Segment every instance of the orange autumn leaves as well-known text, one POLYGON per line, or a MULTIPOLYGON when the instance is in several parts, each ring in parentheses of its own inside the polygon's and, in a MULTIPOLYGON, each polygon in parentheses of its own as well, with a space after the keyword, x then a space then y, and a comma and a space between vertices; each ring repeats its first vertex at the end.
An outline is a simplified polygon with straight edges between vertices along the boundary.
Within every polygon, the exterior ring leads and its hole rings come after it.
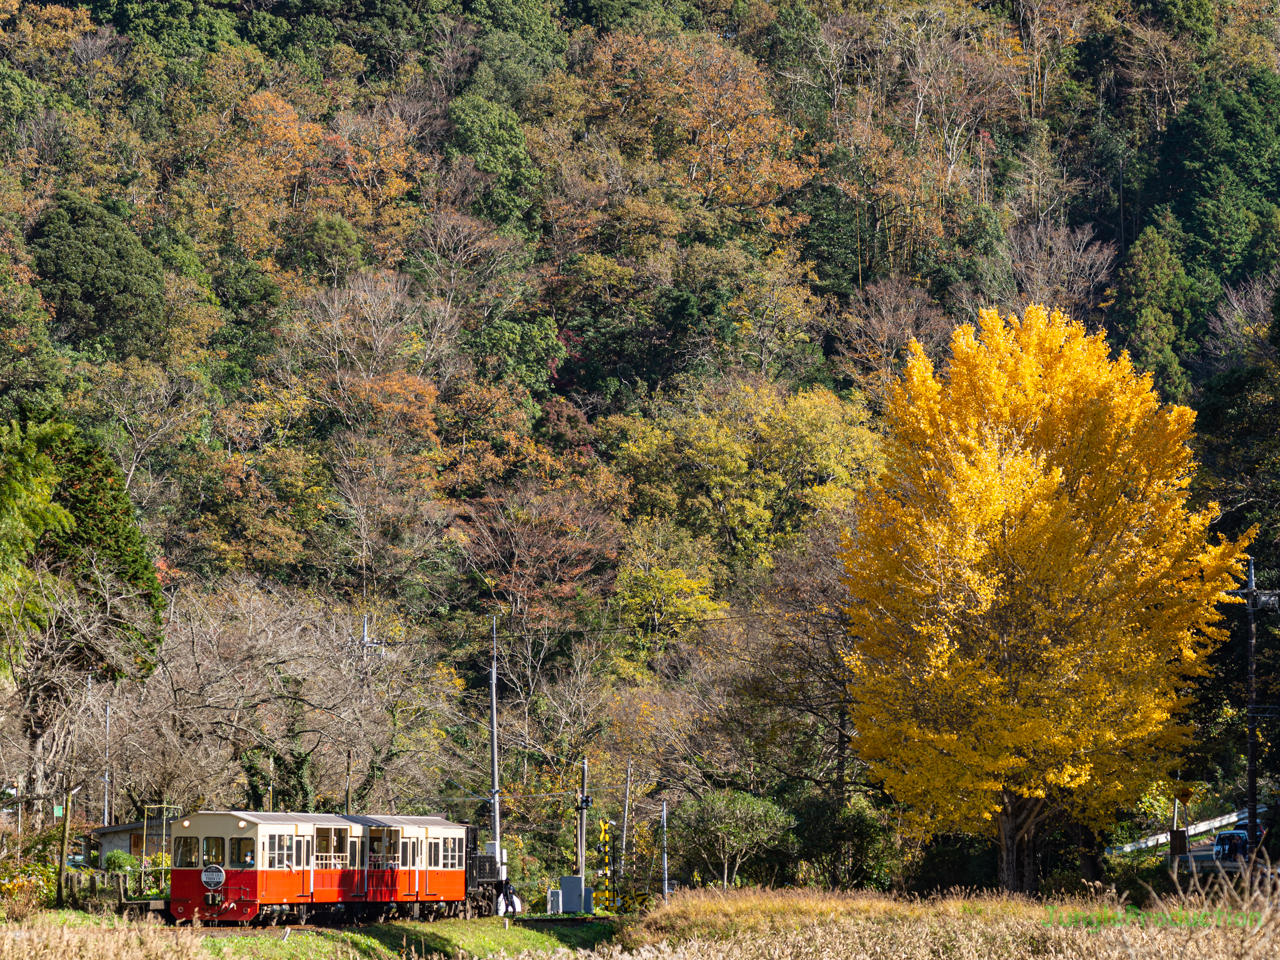
POLYGON ((559 74, 547 79, 538 93, 545 121, 526 128, 530 152, 560 189, 547 199, 546 223, 557 243, 561 232, 591 246, 611 237, 639 253, 671 239, 687 225, 743 222, 778 231, 795 220, 777 206, 819 172, 816 158, 774 105, 766 72, 746 55, 707 36, 655 38, 616 33, 600 38, 589 61, 575 75, 559 74))
POLYGON ((608 138, 637 159, 650 159, 661 165, 668 179, 696 194, 707 207, 764 208, 805 183, 815 167, 812 158, 792 156, 798 135, 776 113, 763 72, 744 55, 702 36, 676 43, 626 35, 611 35, 600 42, 586 74, 587 115, 599 123, 608 138))
POLYGON ((268 270, 275 271, 297 233, 318 215, 339 215, 356 228, 379 261, 395 261, 404 255, 404 239, 420 218, 406 199, 433 161, 415 149, 412 133, 401 119, 391 114, 348 111, 339 92, 335 101, 319 100, 293 77, 266 77, 266 66, 258 54, 241 50, 227 50, 206 56, 199 85, 182 93, 172 109, 178 127, 172 140, 158 151, 157 159, 172 181, 166 205, 183 220, 199 246, 215 247, 229 239, 268 270), (317 118, 332 113, 327 123, 317 118))

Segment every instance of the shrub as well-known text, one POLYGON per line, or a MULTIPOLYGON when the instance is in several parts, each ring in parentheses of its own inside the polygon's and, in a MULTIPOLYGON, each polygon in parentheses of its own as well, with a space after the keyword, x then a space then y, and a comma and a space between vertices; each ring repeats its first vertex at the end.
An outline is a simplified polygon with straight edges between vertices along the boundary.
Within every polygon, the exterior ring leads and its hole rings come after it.
POLYGON ((131 873, 136 871, 139 866, 138 858, 119 850, 113 850, 106 854, 103 861, 103 869, 109 872, 118 872, 131 873))
POLYGON ((0 877, 0 910, 7 922, 20 922, 28 918, 40 907, 52 903, 56 889, 57 869, 53 863, 13 863, 7 865, 0 877))

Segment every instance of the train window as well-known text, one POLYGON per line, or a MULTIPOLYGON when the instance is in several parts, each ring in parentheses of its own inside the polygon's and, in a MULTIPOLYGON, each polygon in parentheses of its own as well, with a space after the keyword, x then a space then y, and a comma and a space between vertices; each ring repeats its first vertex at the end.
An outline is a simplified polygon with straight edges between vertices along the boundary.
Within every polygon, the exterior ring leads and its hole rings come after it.
POLYGON ((353 839, 349 843, 349 854, 348 863, 350 868, 357 869, 361 866, 358 857, 358 845, 357 840, 353 839))
POLYGON ((443 841, 443 853, 441 869, 462 869, 462 843, 461 838, 453 837, 445 837, 443 841))
POLYGON ((239 869, 251 869, 255 868, 254 857, 255 841, 251 838, 232 838, 229 843, 230 866, 239 869))
POLYGON ((431 840, 429 843, 429 855, 428 866, 434 868, 439 868, 441 859, 441 845, 439 840, 431 840))
POLYGON ((223 865, 225 861, 225 839, 220 837, 207 837, 203 839, 204 849, 203 865, 223 865))
POLYGON ((290 835, 272 835, 268 836, 268 846, 267 869, 283 869, 295 866, 294 857, 294 837, 290 835))
POLYGON ((174 854, 173 867, 199 867, 199 842, 197 837, 179 837, 174 840, 174 854))
POLYGON ((409 847, 409 841, 403 839, 400 844, 400 865, 402 868, 410 866, 409 847))

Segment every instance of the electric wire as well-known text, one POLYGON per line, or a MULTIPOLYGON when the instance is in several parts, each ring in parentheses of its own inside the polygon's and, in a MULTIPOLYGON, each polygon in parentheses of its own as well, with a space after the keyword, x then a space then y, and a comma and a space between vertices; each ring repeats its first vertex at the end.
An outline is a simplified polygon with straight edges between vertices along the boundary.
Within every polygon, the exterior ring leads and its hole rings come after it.
MULTIPOLYGON (((666 626, 700 625, 748 620, 756 620, 783 623, 803 622, 823 616, 820 611, 805 614, 785 615, 762 613, 755 613, 703 618, 679 618, 667 622, 666 626)), ((497 633, 497 639, 535 639, 541 636, 589 635, 598 636, 636 633, 637 627, 595 628, 570 627, 516 632, 497 633)), ((368 647, 386 647, 421 646, 422 640, 371 641, 361 645, 368 647)), ((455 642, 491 642, 494 638, 491 633, 483 636, 455 636, 455 642)))

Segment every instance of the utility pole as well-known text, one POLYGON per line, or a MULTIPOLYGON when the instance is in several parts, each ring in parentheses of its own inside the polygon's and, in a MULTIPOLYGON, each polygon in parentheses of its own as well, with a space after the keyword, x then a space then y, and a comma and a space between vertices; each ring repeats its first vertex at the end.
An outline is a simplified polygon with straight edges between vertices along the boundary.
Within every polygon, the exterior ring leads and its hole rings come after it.
POLYGON ((1248 561, 1247 597, 1248 617, 1248 701, 1247 794, 1248 828, 1251 858, 1256 848, 1259 838, 1257 813, 1257 743, 1256 682, 1256 625, 1254 612, 1257 598, 1253 558, 1248 561))
POLYGON ((352 791, 351 784, 352 762, 353 752, 350 748, 347 756, 346 779, 346 792, 345 811, 346 815, 351 815, 351 810, 352 791))
POLYGON ((1248 620, 1248 695, 1247 792, 1248 829, 1251 857, 1256 850, 1259 839, 1257 811, 1257 722, 1259 715, 1278 716, 1277 707, 1259 707, 1256 701, 1256 626, 1255 611, 1264 608, 1280 612, 1280 591, 1258 590, 1256 585, 1254 563, 1251 557, 1248 562, 1247 584, 1244 590, 1226 591, 1230 595, 1246 600, 1248 620))
POLYGON ((629 809, 632 775, 632 760, 628 761, 626 788, 624 796, 624 805, 622 827, 622 843, 619 858, 619 882, 625 871, 626 849, 628 829, 629 809))
POLYGON ((103 826, 110 826, 109 817, 110 813, 109 804, 111 780, 110 769, 110 703, 109 700, 106 704, 106 730, 104 767, 103 826))
MULTIPOLYGON (((71 783, 70 768, 65 776, 65 794, 64 798, 60 853, 57 876, 56 906, 60 909, 65 905, 64 894, 67 883, 67 863, 70 835, 70 807, 74 793, 71 783)), ((69 765, 74 764, 75 756, 75 747, 73 742, 70 757, 69 765)), ((144 857, 145 855, 145 831, 144 833, 144 857)))
POLYGON ((491 751, 491 796, 492 830, 495 855, 501 868, 501 831, 499 765, 497 722, 497 672, 498 668, 497 647, 496 616, 494 616, 492 630, 492 653, 490 677, 490 729, 491 751))
POLYGON ((663 888, 663 902, 666 903, 668 898, 668 879, 667 826, 667 801, 664 799, 662 809, 662 827, 663 841, 662 864, 663 888))
POLYGON ((589 799, 587 793, 587 782, 588 760, 584 757, 582 761, 582 776, 579 809, 578 842, 578 875, 582 880, 585 888, 586 867, 585 863, 586 851, 587 811, 589 804, 589 799))

